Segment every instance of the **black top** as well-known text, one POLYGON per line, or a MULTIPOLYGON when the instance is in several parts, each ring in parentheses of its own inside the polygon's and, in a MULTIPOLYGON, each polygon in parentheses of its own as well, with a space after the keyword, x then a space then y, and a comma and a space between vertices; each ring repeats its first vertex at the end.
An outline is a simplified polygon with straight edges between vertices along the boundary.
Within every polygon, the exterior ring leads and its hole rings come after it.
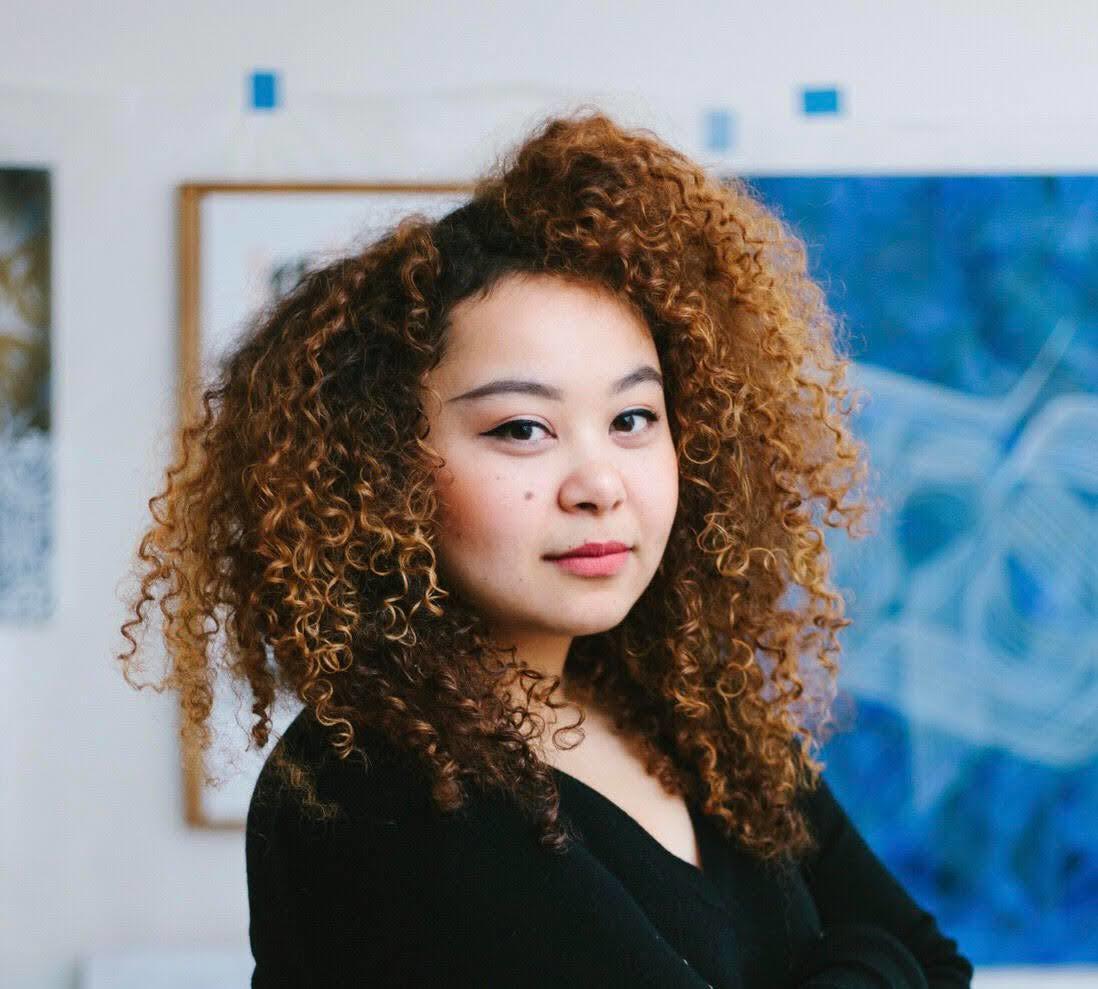
POLYGON ((318 769, 318 797, 338 802, 344 813, 326 824, 305 822, 289 794, 279 791, 268 761, 258 778, 247 817, 246 854, 251 948, 255 961, 252 988, 404 986, 703 989, 809 989, 866 989, 969 986, 973 967, 868 848, 824 782, 801 799, 821 849, 795 867, 766 866, 721 834, 711 820, 690 805, 702 861, 701 871, 665 848, 630 815, 596 790, 558 769, 562 813, 584 837, 561 854, 542 849, 514 803, 474 787, 463 810, 443 815, 430 802, 425 776, 379 734, 355 735, 372 762, 367 772, 360 758, 341 761, 327 748, 322 729, 306 708, 294 719, 278 744, 318 769))

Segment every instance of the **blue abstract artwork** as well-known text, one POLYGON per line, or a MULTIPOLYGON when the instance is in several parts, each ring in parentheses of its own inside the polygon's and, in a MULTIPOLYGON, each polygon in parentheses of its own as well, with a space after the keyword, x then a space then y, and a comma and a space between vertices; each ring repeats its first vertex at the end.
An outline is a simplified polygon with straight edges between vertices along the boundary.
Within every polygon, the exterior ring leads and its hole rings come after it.
POLYGON ((853 624, 842 632, 839 708, 844 728, 823 747, 826 778, 872 848, 976 965, 1098 963, 1098 276, 1098 175, 990 176, 745 176, 751 187, 805 242, 810 273, 823 285, 854 360, 848 379, 868 396, 853 423, 869 449, 875 495, 884 501, 872 534, 859 541, 828 528, 835 584, 844 594, 853 624))
POLYGON ((36 168, 0 168, 0 623, 19 625, 48 621, 54 611, 52 506, 51 375, 51 176, 49 170, 36 168))

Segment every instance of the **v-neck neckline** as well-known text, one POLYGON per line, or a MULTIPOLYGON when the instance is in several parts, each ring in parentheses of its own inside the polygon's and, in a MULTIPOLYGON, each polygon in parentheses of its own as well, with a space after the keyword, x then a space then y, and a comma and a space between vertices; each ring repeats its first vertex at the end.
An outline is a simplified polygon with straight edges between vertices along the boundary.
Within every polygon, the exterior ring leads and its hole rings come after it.
POLYGON ((665 860, 670 860, 689 875, 697 882, 711 882, 710 873, 713 867, 713 859, 706 846, 706 838, 701 820, 702 815, 696 813, 690 801, 686 800, 686 806, 691 822, 701 865, 701 869, 670 850, 620 805, 597 789, 564 770, 554 766, 553 772, 570 781, 576 786, 591 795, 599 802, 610 807, 615 815, 625 820, 631 828, 640 834, 644 840, 656 849, 665 860))

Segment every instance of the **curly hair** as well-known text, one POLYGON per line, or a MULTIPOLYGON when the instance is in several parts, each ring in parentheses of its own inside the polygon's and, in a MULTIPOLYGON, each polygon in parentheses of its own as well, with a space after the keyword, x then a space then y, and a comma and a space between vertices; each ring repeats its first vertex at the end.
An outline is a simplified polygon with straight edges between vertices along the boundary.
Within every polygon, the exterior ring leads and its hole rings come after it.
MULTIPOLYGON (((437 500, 432 477, 441 460, 429 444, 420 383, 443 357, 451 308, 514 272, 548 273, 610 290, 644 316, 658 351, 680 474, 679 507, 661 564, 650 584, 619 626, 572 640, 565 666, 570 692, 594 698, 648 748, 648 767, 669 791, 690 794, 726 834, 763 861, 806 852, 815 844, 794 798, 818 785, 818 749, 831 722, 845 601, 829 584, 829 558, 820 524, 854 531, 870 504, 850 495, 867 472, 864 446, 846 425, 852 408, 838 323, 806 269, 804 244, 740 177, 718 180, 645 129, 626 130, 597 109, 548 118, 477 180, 468 202, 439 220, 413 212, 363 248, 306 273, 289 293, 257 313, 202 395, 201 410, 177 432, 179 452, 150 508, 154 519, 136 554, 146 568, 122 631, 132 648, 118 656, 130 685, 138 626, 159 582, 170 666, 160 683, 181 693, 184 736, 207 748, 216 661, 208 648, 224 622, 227 674, 251 689, 254 745, 267 746, 275 698, 293 693, 325 728, 331 751, 346 760, 367 731, 379 731, 424 771, 435 806, 444 811, 463 806, 467 784, 491 788, 517 799, 545 846, 560 852, 569 840, 552 771, 530 747, 546 725, 530 708, 536 690, 552 708, 560 677, 546 677, 492 643, 482 618, 445 587, 436 567, 437 500), (501 687, 516 677, 528 684, 518 702, 501 687)), ((313 772, 275 747, 272 758, 311 814, 334 812, 318 800, 313 772)))

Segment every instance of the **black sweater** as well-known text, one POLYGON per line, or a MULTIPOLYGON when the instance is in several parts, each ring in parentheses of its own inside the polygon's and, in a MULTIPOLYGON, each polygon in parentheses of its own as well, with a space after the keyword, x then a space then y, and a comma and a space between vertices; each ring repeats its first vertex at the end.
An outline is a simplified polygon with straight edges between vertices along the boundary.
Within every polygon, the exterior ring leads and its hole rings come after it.
POLYGON ((473 787, 462 811, 441 815, 429 801, 425 777, 380 735, 355 736, 372 762, 367 772, 360 759, 339 760, 327 749, 321 727, 306 709, 292 722, 279 743, 317 769, 319 798, 337 802, 344 813, 324 825, 306 822, 266 765, 257 782, 247 817, 246 852, 251 948, 256 963, 251 987, 554 987, 723 989, 866 989, 969 986, 973 968, 868 848, 824 782, 801 799, 821 848, 794 868, 767 867, 723 835, 692 805, 703 871, 672 854, 610 799, 560 769, 561 812, 584 837, 561 855, 543 849, 513 803, 473 787))

